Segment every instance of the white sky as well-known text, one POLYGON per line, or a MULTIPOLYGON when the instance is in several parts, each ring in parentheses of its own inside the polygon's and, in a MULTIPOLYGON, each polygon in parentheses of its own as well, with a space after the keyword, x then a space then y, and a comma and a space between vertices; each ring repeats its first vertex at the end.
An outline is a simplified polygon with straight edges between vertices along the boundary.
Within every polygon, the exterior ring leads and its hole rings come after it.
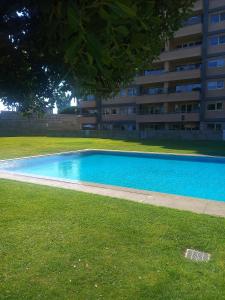
MULTIPOLYGON (((5 107, 1 101, 0 102, 0 111, 4 110, 8 110, 8 108, 6 106, 5 107)), ((74 106, 75 105, 76 106, 77 105, 77 101, 76 98, 73 98, 71 102, 71 105, 74 106)), ((54 115, 56 112, 57 114, 57 110, 56 106, 53 110, 54 115)))
POLYGON ((6 110, 7 109, 0 100, 0 112, 2 110, 6 110))

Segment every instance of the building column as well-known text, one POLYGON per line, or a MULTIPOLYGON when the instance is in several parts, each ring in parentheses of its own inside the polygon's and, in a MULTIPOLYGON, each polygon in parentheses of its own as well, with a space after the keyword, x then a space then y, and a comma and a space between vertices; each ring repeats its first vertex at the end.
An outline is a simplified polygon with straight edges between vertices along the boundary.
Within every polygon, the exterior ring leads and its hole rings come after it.
POLYGON ((165 51, 170 51, 170 41, 167 41, 165 44, 165 51))
POLYGON ((205 111, 206 107, 205 102, 206 102, 207 76, 207 67, 208 47, 208 23, 209 13, 208 15, 209 9, 209 0, 204 0, 203 3, 203 35, 202 54, 202 59, 201 78, 201 88, 200 115, 200 128, 204 127, 204 124, 202 127, 202 122, 204 122, 205 118, 205 111))
POLYGON ((170 72, 170 62, 166 61, 164 64, 164 68, 165 72, 170 72))

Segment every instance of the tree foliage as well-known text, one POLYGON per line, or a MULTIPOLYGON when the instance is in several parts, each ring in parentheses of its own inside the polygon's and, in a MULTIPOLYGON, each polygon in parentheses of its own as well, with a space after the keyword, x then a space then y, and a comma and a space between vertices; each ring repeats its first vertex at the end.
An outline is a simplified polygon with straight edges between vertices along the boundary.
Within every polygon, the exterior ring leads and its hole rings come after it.
POLYGON ((29 0, 1 0, 0 23, 0 96, 6 104, 18 104, 25 111, 41 110, 47 105, 52 105, 54 90, 58 88, 60 83, 64 82, 63 89, 70 90, 78 97, 91 93, 101 97, 108 97, 118 92, 121 87, 125 86, 131 82, 136 72, 143 70, 150 65, 159 54, 166 40, 171 37, 181 24, 182 20, 187 17, 193 4, 194 0, 97 0, 90 1, 84 0, 41 0, 37 1, 29 0))

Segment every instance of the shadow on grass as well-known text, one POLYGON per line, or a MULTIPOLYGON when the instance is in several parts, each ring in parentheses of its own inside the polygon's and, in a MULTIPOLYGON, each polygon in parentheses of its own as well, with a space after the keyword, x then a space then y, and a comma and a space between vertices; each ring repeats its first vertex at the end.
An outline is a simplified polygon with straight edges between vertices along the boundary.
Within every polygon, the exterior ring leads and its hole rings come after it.
POLYGON ((138 142, 143 145, 148 146, 157 146, 168 151, 169 150, 180 150, 185 152, 186 151, 193 151, 197 154, 212 155, 218 155, 225 156, 225 142, 223 141, 198 141, 178 140, 139 140, 138 142))
POLYGON ((159 152, 171 152, 189 153, 205 155, 220 156, 225 156, 225 141, 220 141, 198 140, 193 140, 171 139, 159 139, 155 138, 153 139, 127 138, 119 137, 121 138, 107 137, 79 137, 81 138, 88 139, 92 140, 97 139, 112 141, 112 146, 120 146, 120 150, 122 145, 119 144, 120 141, 126 144, 125 145, 124 150, 131 150, 148 151, 150 152, 159 150, 159 152))

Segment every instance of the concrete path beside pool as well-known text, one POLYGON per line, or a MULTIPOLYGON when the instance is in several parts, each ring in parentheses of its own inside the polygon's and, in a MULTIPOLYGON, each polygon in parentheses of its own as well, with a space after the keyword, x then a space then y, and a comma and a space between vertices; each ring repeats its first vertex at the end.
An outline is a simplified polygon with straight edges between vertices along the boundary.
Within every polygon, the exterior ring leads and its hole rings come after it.
POLYGON ((43 185, 74 190, 84 192, 112 197, 117 198, 129 200, 137 202, 177 209, 189 211, 202 214, 225 217, 225 202, 213 201, 195 198, 166 194, 155 192, 150 192, 146 191, 127 188, 122 188, 108 185, 94 184, 85 182, 81 182, 77 183, 72 181, 68 181, 45 178, 41 178, 37 177, 14 174, 0 171, 0 179, 6 179, 43 185))

